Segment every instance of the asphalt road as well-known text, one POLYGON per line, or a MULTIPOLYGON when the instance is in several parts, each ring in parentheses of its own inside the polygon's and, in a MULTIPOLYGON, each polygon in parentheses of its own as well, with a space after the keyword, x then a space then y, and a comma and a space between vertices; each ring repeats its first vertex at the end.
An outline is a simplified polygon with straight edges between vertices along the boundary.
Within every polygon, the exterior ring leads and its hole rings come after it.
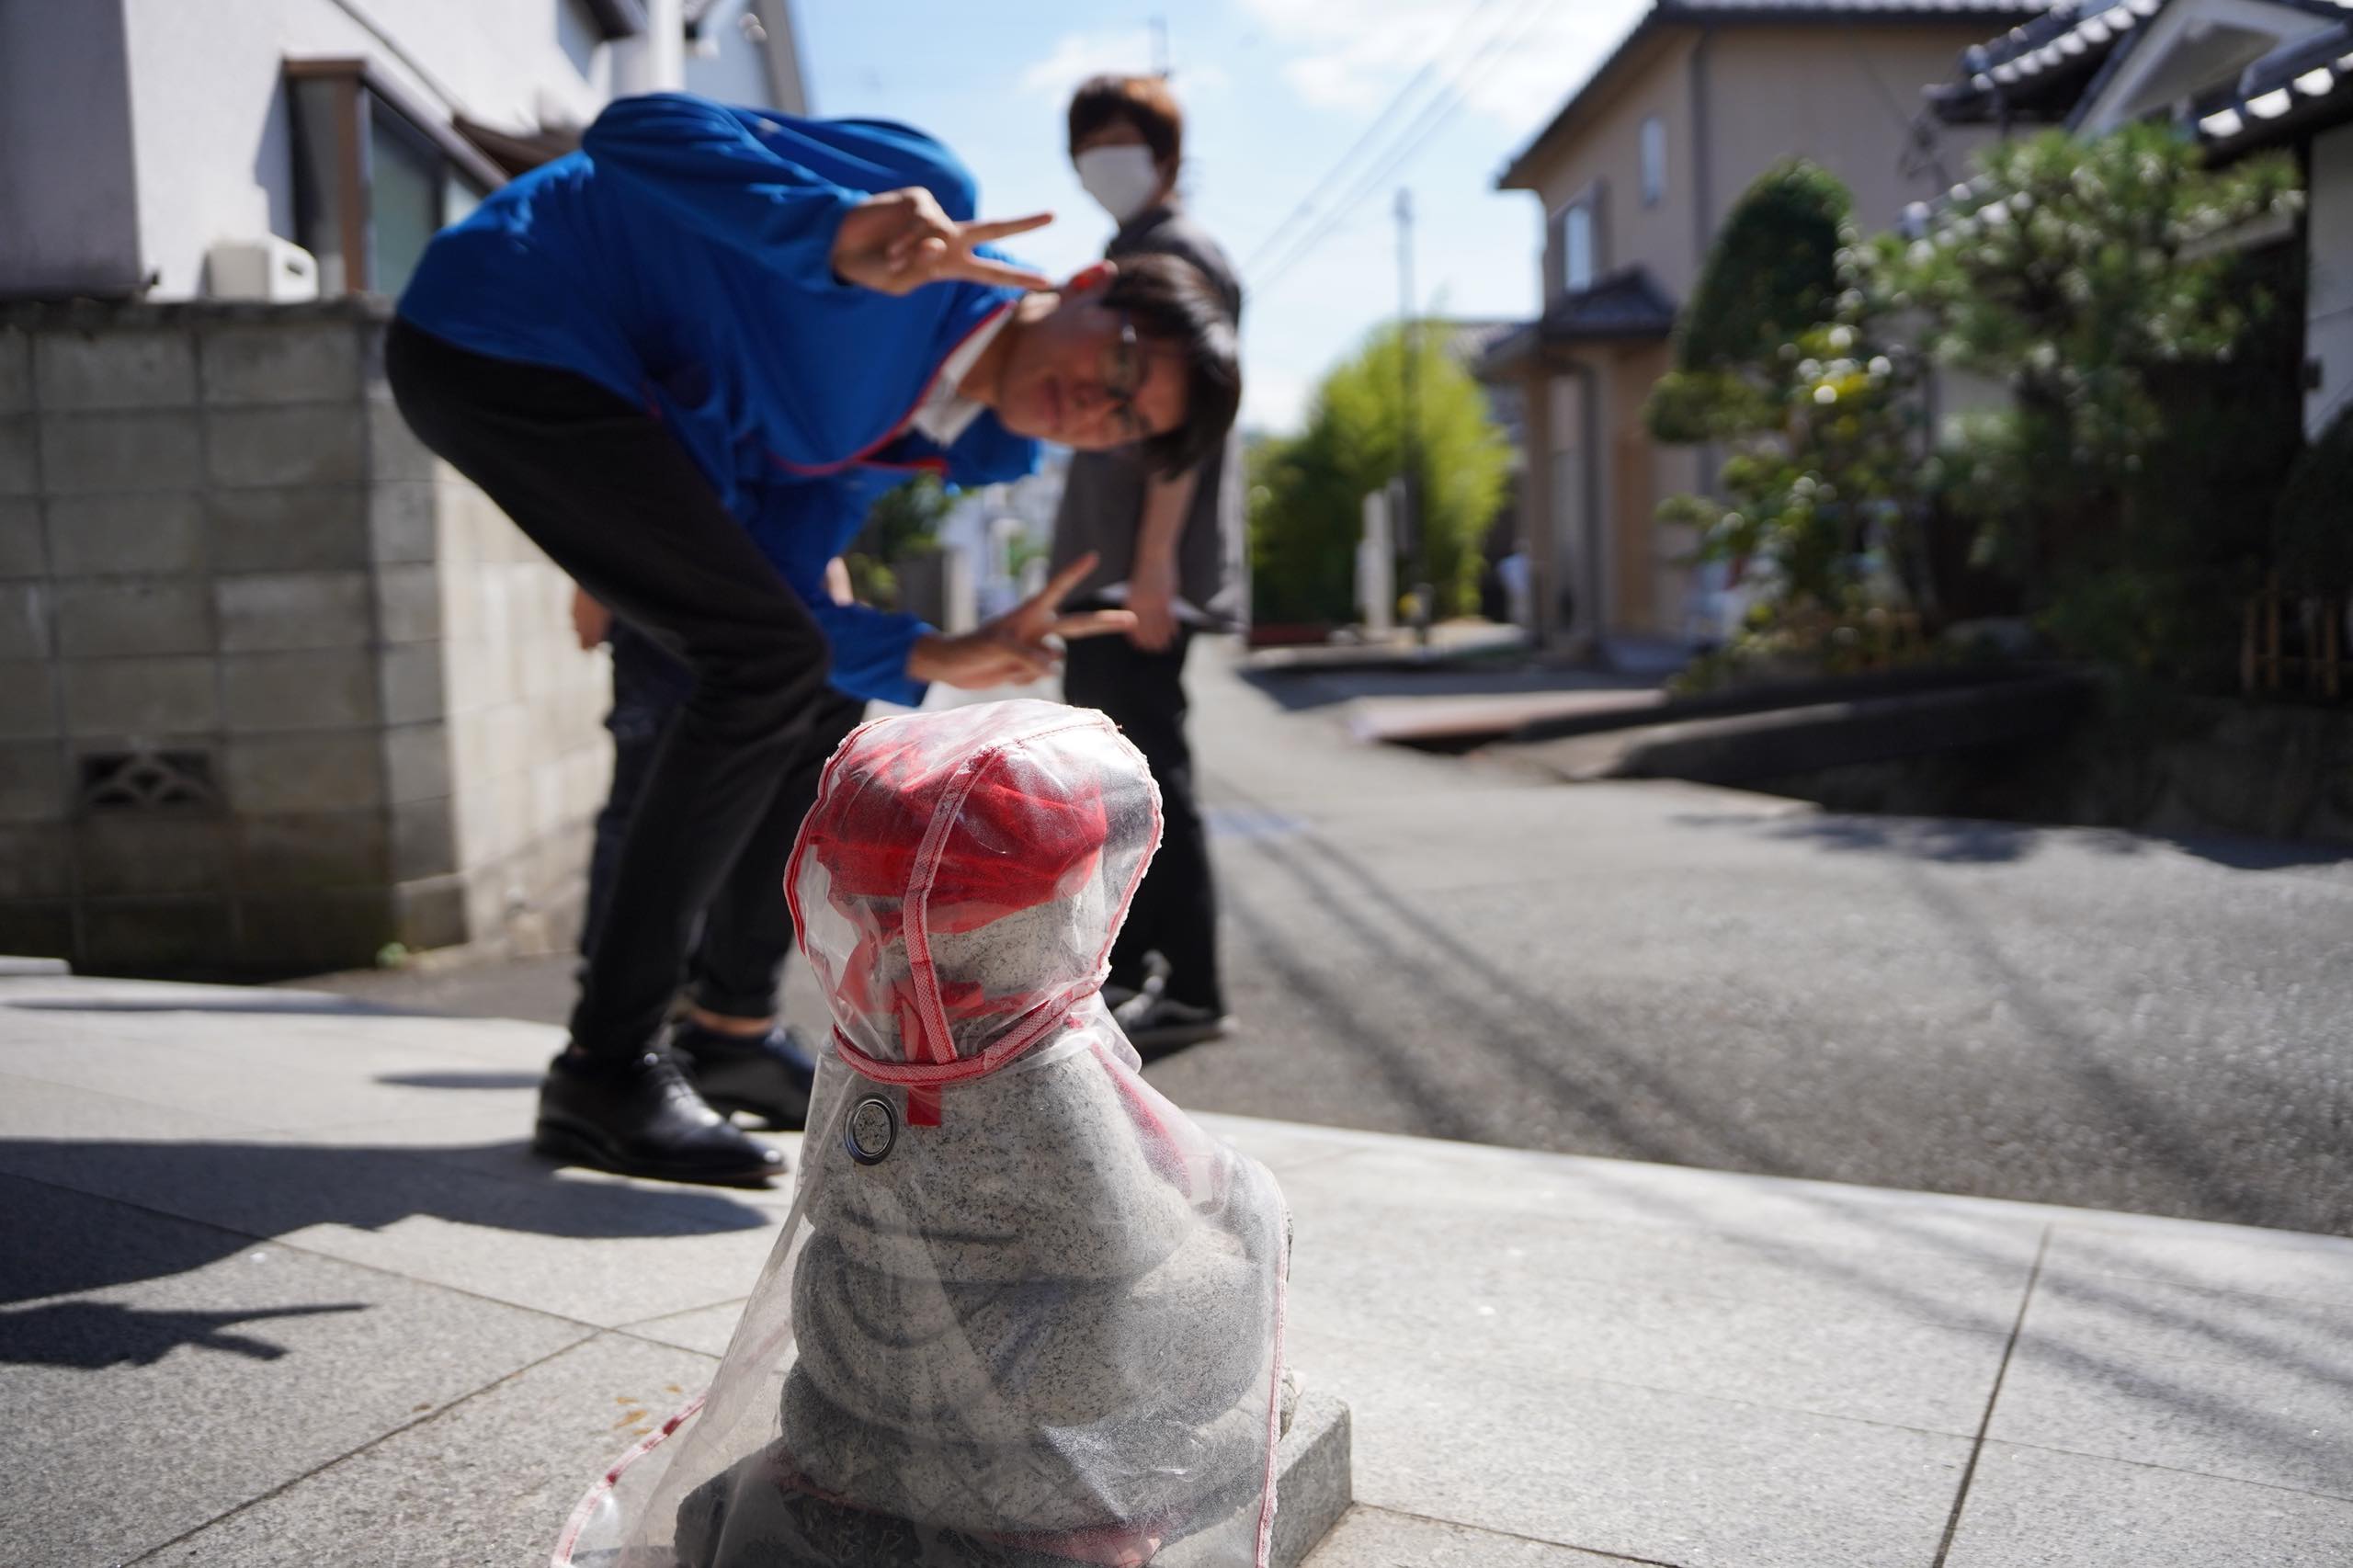
MULTIPOLYGON (((1558 1151, 2353 1234, 2353 858, 2313 847, 1830 814, 1762 796, 1672 784, 1548 785, 1492 764, 1355 744, 1343 724, 1350 694, 1432 689, 1410 677, 1299 676, 1245 681, 1215 648, 1196 656, 1195 728, 1216 831, 1234 1037, 1154 1063, 1150 1076, 1188 1107, 1558 1151)), ((432 975, 364 976, 332 983, 420 1006, 559 1019, 568 994, 562 960, 432 975)), ((802 1017, 821 1017, 798 974, 787 994, 802 1017)))

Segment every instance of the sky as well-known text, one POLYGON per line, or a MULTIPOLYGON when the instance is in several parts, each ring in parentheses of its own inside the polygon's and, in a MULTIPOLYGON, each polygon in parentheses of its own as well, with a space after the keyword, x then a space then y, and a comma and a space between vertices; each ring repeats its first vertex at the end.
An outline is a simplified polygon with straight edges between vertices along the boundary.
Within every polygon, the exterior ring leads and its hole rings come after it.
POLYGON ((1316 381, 1401 307, 1396 191, 1411 190, 1415 298, 1425 313, 1525 320, 1537 311, 1542 222, 1535 196, 1495 189, 1495 177, 1647 8, 1648 0, 1098 0, 1086 6, 1060 0, 796 0, 814 113, 900 119, 937 135, 961 156, 979 179, 983 218, 1052 210, 1057 222, 1006 247, 1058 276, 1097 257, 1115 225, 1078 187, 1066 155, 1063 114, 1072 89, 1097 71, 1147 72, 1157 64, 1154 19, 1163 20, 1171 83, 1188 114, 1184 192, 1191 211, 1222 243, 1244 273, 1245 427, 1294 432, 1316 381), (1328 179, 1369 131, 1373 137, 1328 179))

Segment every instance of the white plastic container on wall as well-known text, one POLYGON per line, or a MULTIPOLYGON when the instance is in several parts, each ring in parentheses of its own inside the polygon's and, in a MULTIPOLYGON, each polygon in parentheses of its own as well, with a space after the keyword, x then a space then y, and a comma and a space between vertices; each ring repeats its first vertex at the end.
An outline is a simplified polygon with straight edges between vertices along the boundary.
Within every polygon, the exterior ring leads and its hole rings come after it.
POLYGON ((208 291, 213 298, 289 303, 317 299, 319 292, 317 259, 306 249, 277 236, 267 235, 256 239, 215 243, 208 254, 208 291))

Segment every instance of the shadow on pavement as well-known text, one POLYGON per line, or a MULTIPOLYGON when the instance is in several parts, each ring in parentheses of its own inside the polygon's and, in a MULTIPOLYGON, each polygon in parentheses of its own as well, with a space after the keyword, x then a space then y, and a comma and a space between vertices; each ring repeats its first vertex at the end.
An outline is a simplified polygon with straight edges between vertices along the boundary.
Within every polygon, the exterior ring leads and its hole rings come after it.
POLYGON ((350 998, 313 994, 299 994, 277 998, 265 990, 222 995, 156 1000, 38 998, 0 1004, 21 1011, 109 1014, 153 1014, 188 1013, 295 1016, 439 1017, 430 1012, 350 998))
POLYGON ((1431 668, 1239 670, 1239 679, 1290 712, 1308 711, 1363 698, 1517 696, 1552 692, 1653 688, 1657 681, 1592 671, 1567 671, 1511 666, 1498 669, 1431 668))
MULTIPOLYGON (((1392 889, 1379 873, 1310 829, 1289 838, 1262 841, 1254 847, 1265 863, 1284 872, 1323 911, 1324 926, 1357 942, 1370 969, 1392 978, 1410 976, 1427 998, 1441 1003, 1459 1028, 1447 1052, 1501 1058, 1529 1096, 1576 1117, 1609 1154, 1673 1164, 1781 1173, 1793 1162, 1754 1131, 1693 1098, 1675 1078, 1609 1040, 1392 889)), ((1418 1135, 1509 1146, 1524 1144, 1527 1106, 1513 1099, 1460 1095, 1434 1071, 1438 1056, 1376 997, 1360 994, 1305 955, 1280 919, 1253 908, 1238 890, 1228 887, 1225 913, 1265 963, 1294 992, 1339 1026, 1357 1049, 1357 1064, 1381 1080, 1397 1102, 1415 1108, 1418 1135)), ((1267 809, 1222 779, 1221 791, 1254 811, 1267 809)))
POLYGON ((233 1325, 267 1320, 366 1311, 362 1302, 216 1312, 152 1311, 104 1301, 65 1301, 0 1314, 0 1363, 57 1367, 90 1370, 122 1365, 151 1366, 181 1346, 228 1352, 256 1360, 276 1360, 288 1354, 284 1347, 249 1335, 225 1332, 233 1325))
MULTIPOLYGON (((1409 1131, 1426 1136, 1526 1147, 1529 1104, 1543 1105, 1567 1119, 1576 1135, 1547 1145, 1581 1153, 1776 1176, 1936 1187, 1868 1145, 1791 1139, 1786 1125, 1758 1122, 1717 1085, 1676 1074, 1599 1032, 1388 884, 1377 870, 1313 831, 1252 846, 1260 862, 1284 873, 1321 913, 1321 933, 1353 942, 1358 957, 1337 967, 1311 958, 1284 921, 1229 883, 1225 912, 1261 963, 1352 1041, 1355 1069, 1379 1081, 1415 1119, 1409 1131), (1353 988, 1341 977, 1361 971, 1408 981, 1452 1023, 1441 1051, 1391 1008, 1385 991, 1353 988), (1461 1093, 1444 1070, 1449 1058, 1501 1061, 1526 1090, 1525 1100, 1461 1093)), ((2197 1100, 2170 1099, 2103 1052, 2096 1037, 2008 959, 1967 908, 1918 874, 1908 890, 1951 933, 1951 952, 1977 974, 1987 994, 2014 1011, 2076 1089, 2105 1162, 2093 1175, 2106 1181, 2120 1169, 2145 1183, 2152 1210, 2209 1221, 2340 1235, 2353 1233, 2353 1213, 2339 1182, 2279 1179, 2279 1173, 2340 1163, 2342 1104, 2311 1099, 2268 1104, 2258 1145, 2197 1114, 2197 1100)), ((2063 1166, 2059 1173, 1998 1172, 1982 1195, 2102 1207, 2063 1166)), ((1888 825, 1983 829, 1947 846, 1947 858, 1992 857, 2010 842, 2031 843, 2034 829, 1903 819, 1888 825)), ((1781 834, 1822 824, 1738 818, 1745 831, 1781 834)), ((1250 797, 1221 781, 1222 791, 1250 805, 1250 797)), ((2029 1136, 2040 1124, 2022 1115, 2017 1125, 2029 1136)))
MULTIPOLYGON (((2263 1319, 2229 1320, 2200 1307, 2214 1283, 2194 1271, 2146 1270, 2174 1293, 2077 1269, 2055 1278, 2004 1243, 1948 1223, 1943 1216, 1862 1206, 1836 1191, 1790 1195, 1853 1227, 1837 1242, 1726 1226, 1708 1210, 1640 1181, 1624 1182, 1620 1195, 1673 1224, 1706 1232, 1796 1276, 1854 1290, 1922 1321, 1957 1324, 2006 1340, 2005 1367, 2013 1354, 2029 1356, 2077 1398, 2086 1387, 2120 1391, 2182 1421, 2236 1433, 2240 1450, 2306 1476, 2343 1465, 2341 1439, 2297 1410, 2275 1408, 2269 1383, 2238 1394, 2148 1351, 2151 1336, 2244 1361, 2311 1386, 2336 1386, 2347 1373, 2343 1357, 2313 1352, 2342 1316, 2336 1308, 2292 1300, 2265 1300, 2263 1319), (2012 1273, 2018 1294, 2006 1301, 1888 1278, 1875 1264, 1882 1246, 1949 1260, 1962 1279, 2012 1273), (2029 1299, 2073 1309, 2073 1320, 2035 1329, 2025 1309, 2029 1299)), ((1597 1036, 1388 887, 1373 870, 1314 834, 1260 846, 1385 971, 1413 975, 1459 1022, 1449 1049, 1506 1057, 1531 1094, 1574 1107, 1614 1154, 1688 1165, 1810 1176, 1806 1157, 1780 1151, 1726 1107, 1597 1036), (1520 1019, 1552 1011, 1557 1039, 1536 1040, 1520 1019), (1377 907, 1408 935, 1397 941, 1364 916, 1377 907), (1619 1101, 1641 1103, 1644 1114, 1626 1115, 1619 1101)), ((1509 1144, 1518 1107, 1461 1100, 1402 1024, 1295 954, 1283 925, 1240 901, 1228 911, 1265 963, 1349 1031, 1360 1066, 1421 1115, 1425 1135, 1509 1144)), ((2253 1223, 2332 1229, 2284 1194, 2247 1186, 2214 1163, 2163 1108, 2091 1061, 2079 1073, 2094 1092, 2109 1095, 2152 1159, 2191 1183, 2200 1208, 2253 1223)), ((2047 1008, 2036 1021, 2061 1043, 2080 1043, 2047 1008)), ((1984 1427, 1990 1430, 2004 1381, 1996 1374, 1985 1391, 1984 1427)), ((1952 1500, 1955 1517, 1967 1497, 1965 1481, 1952 1500)), ((2023 991, 2023 977, 2009 972, 1999 982, 2023 991)))
POLYGON ((2026 860, 2038 849, 2040 830, 2015 825, 1962 820, 1861 817, 1835 815, 1761 822, 1752 813, 1687 813, 1668 819, 1677 826, 1744 830, 1783 840, 1811 842, 1837 852, 1897 855, 1956 864, 2006 864, 2026 860))
MULTIPOLYGON (((254 1143, 0 1140, 0 1301, 27 1301, 189 1273, 267 1240, 324 1223, 372 1231, 419 1216, 484 1229, 583 1241, 716 1234, 767 1227, 773 1216, 724 1194, 693 1187, 660 1188, 618 1181, 563 1181, 521 1142, 431 1150, 254 1143)), ((15 1358, 10 1324, 0 1319, 0 1363, 15 1358)))
POLYGON ((1752 814, 1688 813, 1670 818, 1675 824, 1700 828, 1730 828, 1785 840, 1813 842, 1834 851, 1891 855, 1955 864, 2004 864, 2029 859, 2052 834, 2065 833, 2073 845, 2124 858, 2167 847, 2234 869, 2270 871, 2353 863, 2353 846, 2215 835, 2148 835, 2123 829, 2006 823, 1979 820, 1828 813, 1761 823, 1752 814))

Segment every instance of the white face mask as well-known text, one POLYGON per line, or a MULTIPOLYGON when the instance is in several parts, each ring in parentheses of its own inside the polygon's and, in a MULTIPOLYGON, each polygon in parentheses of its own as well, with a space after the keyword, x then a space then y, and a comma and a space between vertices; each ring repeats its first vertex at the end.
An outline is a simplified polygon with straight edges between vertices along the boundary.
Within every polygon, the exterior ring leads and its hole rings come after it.
POLYGON ((1148 146, 1130 144, 1097 147, 1079 153, 1074 161, 1081 187, 1116 220, 1123 224, 1146 209, 1160 190, 1161 176, 1148 146))

